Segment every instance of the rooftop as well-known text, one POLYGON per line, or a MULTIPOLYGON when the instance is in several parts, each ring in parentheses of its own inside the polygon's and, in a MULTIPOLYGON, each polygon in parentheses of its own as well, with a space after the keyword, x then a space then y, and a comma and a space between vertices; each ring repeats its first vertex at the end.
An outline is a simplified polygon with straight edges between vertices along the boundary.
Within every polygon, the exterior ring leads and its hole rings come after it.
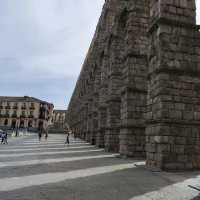
POLYGON ((41 100, 34 97, 25 96, 21 97, 13 96, 0 96, 0 102, 4 101, 5 103, 5 101, 8 102, 36 102, 40 103, 51 104, 53 105, 54 104, 41 100))

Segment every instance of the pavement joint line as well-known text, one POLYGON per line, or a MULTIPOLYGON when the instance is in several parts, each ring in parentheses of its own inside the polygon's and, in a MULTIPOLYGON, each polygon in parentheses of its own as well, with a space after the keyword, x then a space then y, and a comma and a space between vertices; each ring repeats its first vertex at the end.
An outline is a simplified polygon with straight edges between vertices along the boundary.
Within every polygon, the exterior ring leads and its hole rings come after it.
POLYGON ((69 151, 63 151, 47 152, 40 152, 28 153, 24 153, 8 154, 0 154, 0 158, 18 157, 28 156, 32 156, 47 155, 60 155, 58 154, 62 155, 69 154, 84 153, 100 152, 104 151, 104 149, 95 149, 93 150, 85 150, 69 151))
MULTIPOLYGON (((43 142, 50 143, 60 143, 65 141, 63 140, 59 140, 61 141, 45 141, 43 142)), ((31 142, 23 142, 23 144, 36 143, 41 143, 38 141, 35 141, 31 142)))
POLYGON ((9 152, 7 153, 12 152, 21 152, 32 151, 36 151, 51 150, 62 150, 67 149, 65 150, 78 149, 85 149, 90 148, 88 149, 92 148, 95 148, 95 146, 87 145, 89 146, 80 146, 70 147, 66 146, 64 147, 60 147, 48 148, 50 147, 46 148, 29 148, 23 149, 25 148, 15 149, 0 149, 0 152, 9 152))
MULTIPOLYGON (((63 140, 47 140, 49 139, 45 140, 46 139, 41 140, 42 141, 55 142, 61 142, 66 138, 61 139, 63 140)), ((28 140, 26 141, 22 141, 25 143, 26 143, 29 142, 27 143, 34 142, 38 142, 39 140, 31 140, 33 141, 28 140)))
MULTIPOLYGON (((60 139, 46 139, 49 141, 60 141, 64 139, 62 138, 60 139)), ((30 139, 32 140, 28 139, 30 140, 24 140, 25 142, 28 141, 35 142, 33 141, 38 141, 38 139, 30 139)))
MULTIPOLYGON (((61 144, 65 143, 65 140, 61 142, 53 142, 55 143, 51 142, 51 143, 49 142, 45 142, 41 141, 43 142, 29 143, 22 143, 25 145, 33 145, 44 144, 42 145, 51 144, 59 144, 63 143, 61 144)), ((89 143, 80 143, 70 142, 70 144, 91 144, 89 143)))
POLYGON ((39 143, 40 142, 36 143, 22 143, 25 145, 40 145, 40 144, 44 145, 47 144, 45 145, 50 144, 56 144, 54 145, 58 144, 62 144, 66 142, 64 141, 62 142, 53 142, 39 143))
POLYGON ((73 157, 65 158, 64 156, 64 158, 40 159, 31 160, 21 161, 16 161, 0 162, 0 168, 13 167, 29 166, 45 164, 51 164, 63 162, 69 162, 85 160, 95 159, 108 158, 115 158, 115 157, 120 154, 111 154, 107 155, 103 154, 105 155, 86 156, 73 157))
MULTIPOLYGON (((38 145, 40 144, 34 145, 22 145, 4 146, 3 149, 6 149, 4 148, 8 149, 23 148, 28 148, 32 147, 30 148, 46 147, 51 147, 56 146, 54 147, 59 146, 67 146, 63 141, 63 144, 45 144, 47 145, 42 144, 38 145)), ((76 146, 80 145, 84 146, 86 145, 90 145, 90 143, 86 143, 82 144, 83 143, 79 144, 77 143, 75 144, 73 143, 69 145, 69 147, 72 146, 76 146)))
POLYGON ((87 177, 104 174, 115 172, 123 170, 135 168, 134 164, 133 163, 129 164, 121 164, 108 166, 89 168, 79 170, 75 170, 67 172, 48 173, 42 174, 33 175, 18 177, 6 178, 0 179, 0 183, 1 187, 0 188, 0 192, 11 191, 28 187, 35 186, 43 185, 51 183, 56 183, 69 180, 87 177))
MULTIPOLYGON (((58 144, 66 141, 64 140, 59 142, 54 142, 42 141, 32 142, 28 142, 24 143, 23 141, 23 144, 48 144, 55 143, 53 144, 57 143, 55 144, 59 143, 58 144)), ((88 144, 90 143, 84 142, 72 142, 72 141, 69 143, 74 144, 88 144)))

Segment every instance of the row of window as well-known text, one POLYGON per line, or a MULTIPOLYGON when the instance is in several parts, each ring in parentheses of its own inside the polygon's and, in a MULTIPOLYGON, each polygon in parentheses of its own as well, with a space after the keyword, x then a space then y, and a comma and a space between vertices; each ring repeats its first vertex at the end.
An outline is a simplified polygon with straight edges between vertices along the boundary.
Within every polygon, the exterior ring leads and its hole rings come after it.
POLYGON ((14 102, 16 103, 6 102, 0 102, 0 107, 2 108, 11 109, 12 106, 13 109, 20 108, 21 106, 22 110, 24 108, 25 109, 29 107, 29 108, 34 109, 35 107, 34 103, 32 103, 28 105, 26 103, 22 103, 14 102))
MULTIPOLYGON (((19 124, 19 128, 24 128, 25 126, 25 121, 23 120, 21 120, 19 124)), ((14 128, 18 125, 17 124, 16 120, 12 120, 11 125, 12 128, 14 128)), ((3 123, 4 126, 11 126, 9 124, 9 120, 7 119, 5 119, 3 123)), ((33 127, 33 122, 34 121, 30 120, 28 122, 28 127, 33 127)))
POLYGON ((23 111, 20 113, 15 110, 11 113, 11 112, 8 111, 10 110, 6 110, 6 112, 4 112, 0 111, 0 115, 14 116, 12 115, 17 116, 17 115, 24 116, 28 116, 26 115, 32 116, 35 114, 33 113, 35 112, 31 111, 28 113, 24 111, 23 111))

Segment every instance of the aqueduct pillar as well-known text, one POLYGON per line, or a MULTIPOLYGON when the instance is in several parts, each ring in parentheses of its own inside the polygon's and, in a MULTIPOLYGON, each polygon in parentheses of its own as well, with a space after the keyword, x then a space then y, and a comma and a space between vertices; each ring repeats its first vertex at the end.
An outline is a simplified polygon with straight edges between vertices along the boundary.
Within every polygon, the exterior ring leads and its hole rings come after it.
POLYGON ((126 20, 124 29, 126 30, 124 38, 124 56, 123 61, 124 61, 122 70, 123 74, 123 86, 121 92, 121 118, 120 141, 120 154, 125 156, 144 157, 146 156, 145 147, 145 115, 146 107, 147 85, 147 73, 148 63, 147 59, 148 41, 147 32, 148 28, 149 14, 149 0, 142 0, 138 1, 129 1, 126 8, 124 15, 126 16, 126 20))
POLYGON ((149 88, 148 95, 148 113, 147 111, 148 123, 146 132, 147 136, 147 166, 169 170, 200 169, 200 34, 196 25, 196 15, 195 0, 150 0, 150 9, 151 19, 149 32, 150 38, 150 45, 148 81, 149 88))

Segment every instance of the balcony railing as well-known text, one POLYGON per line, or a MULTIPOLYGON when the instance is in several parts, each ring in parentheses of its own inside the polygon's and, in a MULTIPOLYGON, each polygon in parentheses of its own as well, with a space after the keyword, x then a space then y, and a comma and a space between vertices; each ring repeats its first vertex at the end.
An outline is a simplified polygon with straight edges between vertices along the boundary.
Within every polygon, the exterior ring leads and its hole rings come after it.
POLYGON ((18 109, 18 106, 13 106, 13 109, 18 109))
POLYGON ((27 108, 23 106, 22 105, 21 109, 24 110, 27 108))
POLYGON ((10 106, 6 106, 5 109, 11 109, 11 107, 10 106))
POLYGON ((20 118, 26 118, 26 117, 23 113, 21 116, 20 114, 20 118))
POLYGON ((30 110, 34 110, 35 108, 36 107, 32 106, 31 105, 30 110))
POLYGON ((33 115, 29 115, 28 118, 34 118, 34 116, 33 115))

